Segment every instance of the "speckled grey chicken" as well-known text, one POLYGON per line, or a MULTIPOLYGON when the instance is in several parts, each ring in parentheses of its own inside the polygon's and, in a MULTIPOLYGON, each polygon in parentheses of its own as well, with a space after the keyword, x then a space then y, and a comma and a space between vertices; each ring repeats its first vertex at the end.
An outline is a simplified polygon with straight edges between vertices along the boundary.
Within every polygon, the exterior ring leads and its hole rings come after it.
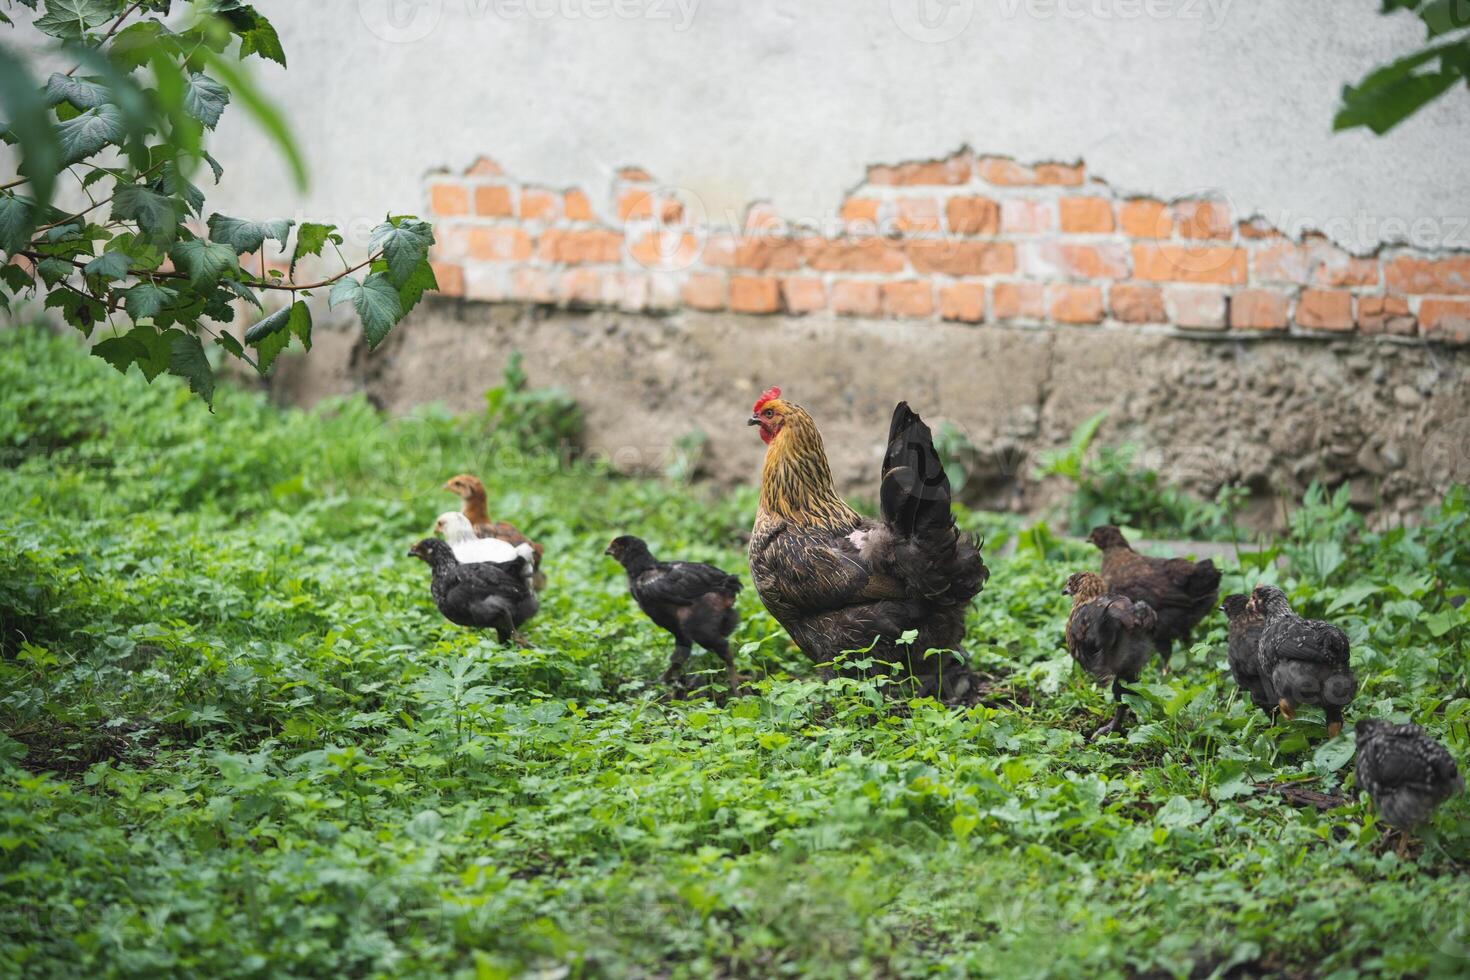
MULTIPOLYGON (((1382 719, 1362 719, 1355 725, 1356 745, 1355 775, 1358 787, 1369 794, 1375 808, 1385 823, 1406 833, 1425 821, 1435 808, 1454 794, 1464 791, 1465 785, 1455 762, 1448 751, 1417 725, 1392 723, 1382 719)), ((1404 851, 1408 839, 1400 837, 1400 854, 1404 851)))
POLYGON ((694 562, 661 562, 655 559, 644 541, 633 535, 614 538, 605 551, 623 566, 628 576, 630 591, 641 609, 655 624, 674 636, 675 647, 669 666, 661 679, 666 683, 678 684, 694 643, 719 655, 726 664, 728 685, 732 694, 737 688, 737 673, 727 638, 739 624, 739 616, 733 607, 742 584, 738 578, 712 565, 694 562))
POLYGON ((429 565, 431 572, 431 595, 442 615, 457 625, 480 629, 494 629, 501 642, 508 641, 516 629, 535 615, 539 608, 539 603, 529 584, 524 559, 518 558, 510 562, 493 562, 459 563, 448 543, 437 538, 426 538, 414 545, 408 553, 429 565))
POLYGON ((852 509, 836 492, 820 432, 812 416, 771 388, 756 402, 747 424, 758 426, 767 448, 762 474, 759 506, 749 546, 751 575, 762 602, 810 660, 824 665, 853 650, 917 681, 913 691, 956 702, 976 687, 976 678, 959 656, 970 601, 981 591, 988 574, 975 538, 958 530, 952 515, 950 485, 926 424, 902 402, 894 409, 878 487, 880 520, 865 518, 852 509))
POLYGON ((1264 618, 1258 613, 1248 609, 1249 596, 1234 593, 1223 600, 1221 608, 1228 620, 1228 663, 1235 682, 1250 698, 1253 705, 1271 717, 1277 709, 1277 699, 1272 693, 1260 661, 1259 648, 1261 634, 1264 628, 1264 618))
POLYGON ((1322 707, 1326 719, 1328 735, 1334 737, 1340 733, 1343 723, 1343 709, 1357 693, 1357 680, 1350 666, 1350 642, 1343 630, 1322 621, 1304 619, 1293 612, 1285 594, 1275 586, 1259 585, 1253 591, 1246 609, 1264 617, 1265 624, 1260 637, 1260 660, 1264 676, 1282 714, 1289 719, 1294 718, 1296 708, 1302 704, 1322 707))
POLYGON ((1073 601, 1066 628, 1066 644, 1071 657, 1100 683, 1111 683, 1115 708, 1112 720, 1095 731, 1092 739, 1112 731, 1122 735, 1126 707, 1121 697, 1127 690, 1123 684, 1137 680, 1153 651, 1152 637, 1157 624, 1155 613, 1148 605, 1108 591, 1101 576, 1088 571, 1070 575, 1063 590, 1073 601))
POLYGON ((1108 590, 1148 604, 1155 612, 1157 619, 1154 635, 1154 644, 1167 671, 1175 640, 1186 640, 1195 626, 1214 610, 1217 601, 1221 573, 1212 562, 1148 557, 1135 552, 1117 527, 1106 525, 1094 528, 1088 539, 1102 551, 1101 573, 1108 590))

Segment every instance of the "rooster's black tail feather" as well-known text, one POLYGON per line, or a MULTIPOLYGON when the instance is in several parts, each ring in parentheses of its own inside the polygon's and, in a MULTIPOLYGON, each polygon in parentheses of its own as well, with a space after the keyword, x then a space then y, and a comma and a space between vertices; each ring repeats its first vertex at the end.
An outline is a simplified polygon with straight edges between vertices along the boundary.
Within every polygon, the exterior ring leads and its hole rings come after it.
POLYGON ((950 527, 951 486, 934 446, 931 430, 903 401, 894 410, 881 476, 880 505, 885 523, 909 536, 926 529, 950 527))

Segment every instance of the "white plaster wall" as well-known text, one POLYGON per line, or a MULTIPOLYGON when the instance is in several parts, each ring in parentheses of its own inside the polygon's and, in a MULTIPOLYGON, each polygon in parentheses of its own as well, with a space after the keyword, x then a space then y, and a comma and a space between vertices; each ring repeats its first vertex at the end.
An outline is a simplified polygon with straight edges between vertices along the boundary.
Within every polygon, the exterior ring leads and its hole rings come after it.
POLYGON ((1470 247, 1470 93, 1461 87, 1385 137, 1330 131, 1340 87, 1419 42, 1423 28, 1413 16, 1381 17, 1375 0, 323 0, 255 0, 280 30, 291 66, 288 73, 266 64, 255 73, 288 110, 314 173, 308 192, 297 197, 270 146, 237 109, 225 116, 215 147, 228 172, 210 205, 236 214, 279 200, 272 212, 363 224, 390 210, 420 210, 422 174, 441 165, 460 169, 485 152, 521 178, 604 190, 617 166, 639 163, 665 182, 692 190, 714 214, 766 198, 789 218, 828 216, 870 163, 947 155, 961 144, 1022 159, 1086 160, 1091 172, 1128 191, 1170 197, 1208 189, 1227 196, 1241 215, 1259 212, 1281 227, 1316 226, 1356 249, 1404 237, 1423 247, 1470 247), (940 25, 936 41, 914 17, 920 4, 940 25))

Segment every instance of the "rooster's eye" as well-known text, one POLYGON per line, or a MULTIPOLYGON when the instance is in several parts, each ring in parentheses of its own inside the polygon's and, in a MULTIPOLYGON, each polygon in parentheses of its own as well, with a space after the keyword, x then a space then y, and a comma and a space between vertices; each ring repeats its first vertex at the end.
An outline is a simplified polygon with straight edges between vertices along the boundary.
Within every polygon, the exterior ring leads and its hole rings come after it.
POLYGON ((762 415, 766 418, 771 418, 775 415, 772 409, 767 408, 763 411, 762 415))

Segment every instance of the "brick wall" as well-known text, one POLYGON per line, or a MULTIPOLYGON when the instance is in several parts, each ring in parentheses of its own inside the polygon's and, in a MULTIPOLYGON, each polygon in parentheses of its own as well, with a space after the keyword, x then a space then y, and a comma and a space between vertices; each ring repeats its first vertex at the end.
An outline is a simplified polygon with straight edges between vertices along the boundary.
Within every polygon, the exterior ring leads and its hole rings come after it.
POLYGON ((1032 163, 962 151, 949 159, 871 166, 864 182, 826 215, 792 220, 758 204, 731 221, 700 213, 697 197, 665 187, 636 167, 619 171, 607 199, 519 182, 484 157, 461 175, 435 174, 428 181, 428 210, 436 224, 436 270, 443 293, 474 299, 658 312, 688 309, 749 314, 830 315, 1082 328, 1116 324, 1153 325, 1191 332, 1335 337, 1354 332, 1470 344, 1470 252, 1436 253, 1389 245, 1371 257, 1354 257, 1311 231, 1294 240, 1257 218, 1234 214, 1228 201, 1208 198, 1167 201, 1120 195, 1080 164, 1032 163))

